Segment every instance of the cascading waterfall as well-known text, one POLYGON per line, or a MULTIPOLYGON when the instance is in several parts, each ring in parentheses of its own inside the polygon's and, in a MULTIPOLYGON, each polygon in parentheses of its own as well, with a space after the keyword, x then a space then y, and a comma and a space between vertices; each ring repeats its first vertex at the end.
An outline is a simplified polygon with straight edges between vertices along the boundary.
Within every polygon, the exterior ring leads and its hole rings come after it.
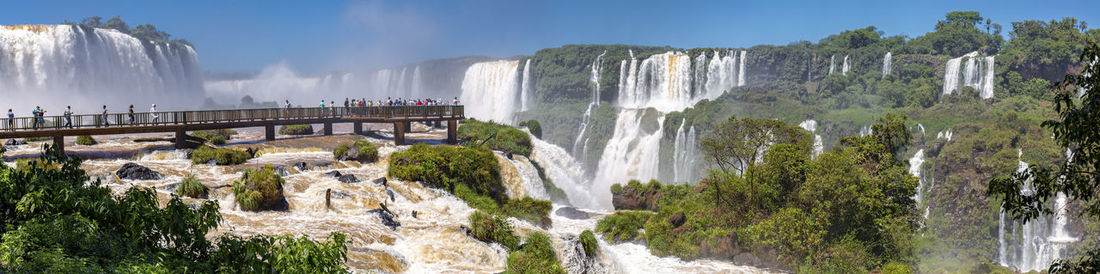
POLYGON ((54 109, 63 108, 66 103, 79 102, 77 111, 95 111, 82 107, 116 103, 120 100, 144 104, 161 100, 166 103, 197 100, 203 91, 202 75, 197 55, 192 47, 185 45, 145 42, 116 30, 86 28, 69 25, 19 25, 15 26, 0 26, 0 92, 6 95, 4 100, 13 105, 41 105, 54 109), (61 96, 70 98, 65 102, 54 99, 61 96))
MULTIPOLYGON (((1068 222, 1066 214, 1066 206, 1068 198, 1059 191, 1054 202, 1054 216, 1041 215, 1030 221, 1025 222, 1006 218, 1003 209, 1000 218, 998 228, 998 258, 1001 265, 1015 268, 1024 272, 1041 270, 1049 267, 1052 263, 1069 254, 1063 254, 1068 243, 1076 242, 1078 239, 1069 235, 1065 227, 1068 222), (1011 233, 1007 230, 1011 226, 1011 233)), ((1021 195, 1033 195, 1035 190, 1028 179, 1020 190, 1021 195)), ((1025 172, 1029 170, 1028 164, 1020 159, 1017 172, 1025 172)), ((1022 157, 1022 148, 1018 152, 1018 157, 1022 157)), ((1071 158, 1071 153, 1067 153, 1067 158, 1071 158)))
POLYGON ((813 149, 811 156, 811 158, 815 158, 822 153, 824 149, 823 144, 823 140, 821 136, 816 133, 817 121, 810 119, 812 120, 806 120, 800 123, 799 126, 804 129, 811 132, 810 133, 814 136, 813 149))
POLYGON ((605 51, 598 56, 591 66, 590 82, 592 83, 593 87, 590 97, 590 102, 584 114, 578 135, 575 139, 573 149, 573 154, 576 155, 582 159, 586 159, 588 142, 589 138, 586 138, 587 129, 591 119, 591 113, 600 105, 600 72, 602 67, 603 57, 607 52, 605 51))
POLYGON ((994 97, 995 56, 991 56, 979 57, 979 52, 975 51, 967 54, 961 57, 951 59, 946 62, 943 91, 944 96, 952 94, 960 89, 964 86, 972 87, 980 91, 979 98, 986 99, 994 97), (966 59, 966 65, 964 70, 960 72, 963 59, 966 59))
POLYGON ((416 66, 413 73, 411 85, 411 89, 410 93, 412 97, 417 98, 423 95, 424 91, 423 84, 423 77, 421 71, 420 66, 416 66))
POLYGON ((892 52, 887 52, 884 57, 882 75, 883 78, 887 75, 891 74, 892 56, 892 52))
POLYGON ((689 183, 694 182, 697 156, 696 131, 693 125, 685 132, 686 118, 681 123, 674 140, 674 179, 673 183, 689 183))
MULTIPOLYGON (((737 58, 733 51, 729 51, 723 57, 718 51, 714 51, 712 59, 707 64, 705 76, 705 97, 709 99, 714 99, 721 95, 722 93, 739 84, 738 71, 736 70, 737 58)), ((696 74, 700 76, 698 69, 700 65, 696 64, 697 69, 696 74)))
MULTIPOLYGON (((909 173, 918 179, 918 185, 913 198, 916 203, 918 208, 923 205, 923 193, 925 190, 925 180, 922 176, 922 166, 925 160, 924 149, 919 149, 909 160, 909 173)), ((924 206, 926 207, 924 218, 927 219, 928 206, 924 206)))
POLYGON ((746 58, 747 52, 746 50, 742 50, 740 56, 740 62, 738 72, 737 70, 738 76, 738 86, 743 86, 747 84, 746 79, 747 72, 746 71, 746 58))
POLYGON ((847 75, 847 74, 850 70, 849 57, 850 56, 846 55, 843 60, 842 71, 842 75, 847 75))
POLYGON ((531 59, 527 59, 525 63, 523 70, 521 86, 521 94, 520 98, 521 106, 520 111, 526 111, 530 109, 531 97, 533 95, 531 89, 533 85, 532 85, 531 81, 534 81, 531 77, 531 59))
POLYGON ((520 88, 519 61, 512 61, 502 60, 498 61, 477 63, 470 66, 462 83, 462 93, 461 97, 463 104, 476 107, 466 108, 466 116, 484 120, 490 120, 506 124, 512 124, 519 97, 520 88))
POLYGON ((830 58, 830 62, 829 66, 828 75, 832 75, 834 73, 835 69, 835 55, 832 55, 830 58))

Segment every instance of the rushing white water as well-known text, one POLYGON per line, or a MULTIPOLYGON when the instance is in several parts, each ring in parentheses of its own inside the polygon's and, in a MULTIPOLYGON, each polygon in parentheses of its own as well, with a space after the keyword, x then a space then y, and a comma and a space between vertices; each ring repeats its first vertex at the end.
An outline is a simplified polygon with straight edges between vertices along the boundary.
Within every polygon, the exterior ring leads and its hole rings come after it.
MULTIPOLYGON (((1025 222, 1005 217, 1002 209, 998 232, 998 258, 1001 265, 1012 267, 1025 272, 1046 269, 1055 261, 1060 259, 1069 254, 1064 254, 1067 244, 1079 240, 1069 235, 1066 229, 1068 218, 1066 214, 1067 198, 1062 192, 1058 192, 1053 205, 1054 209, 1054 216, 1042 215, 1030 221, 1025 222), (1006 227, 1011 227, 1012 231, 1008 232, 1006 227)), ((1035 190, 1028 179, 1020 190, 1020 195, 1033 195, 1035 190)), ((1029 170, 1028 164, 1020 159, 1017 172, 1024 172, 1029 170)), ((1022 156, 1022 150, 1018 150, 1018 155, 1022 156)))
POLYGON ((847 75, 847 74, 850 70, 849 57, 850 56, 846 55, 843 60, 842 71, 842 75, 847 75))
POLYGON ((549 200, 550 198, 537 171, 532 164, 529 159, 521 155, 513 155, 510 159, 501 152, 496 152, 498 162, 501 166, 501 172, 508 195, 513 198, 530 197, 542 200, 549 200))
POLYGON ((674 160, 674 179, 673 183, 691 183, 695 181, 695 171, 698 167, 696 164, 698 158, 697 154, 696 135, 695 127, 691 126, 688 130, 685 131, 686 118, 681 123, 677 131, 674 141, 674 150, 673 154, 674 160))
POLYGON ((950 141, 952 139, 953 135, 952 131, 949 129, 937 133, 936 139, 945 139, 948 141, 950 141))
MULTIPOLYGON (((739 84, 739 74, 736 66, 737 62, 737 57, 733 51, 729 51, 724 55, 720 55, 719 51, 715 51, 711 60, 707 63, 705 87, 705 97, 711 99, 716 98, 729 89, 739 84)), ((697 64, 697 70, 701 66, 697 64)), ((696 75, 701 75, 698 71, 696 75)))
POLYGON ((620 89, 619 96, 619 106, 625 108, 634 108, 634 109, 651 107, 663 112, 667 112, 680 110, 694 103, 691 81, 691 58, 681 52, 666 52, 668 53, 657 54, 645 59, 637 69, 636 77, 628 77, 627 81, 634 83, 626 85, 631 87, 620 89))
POLYGON ((189 46, 141 41, 134 37, 115 30, 85 28, 68 25, 20 25, 16 26, 0 26, 0 93, 4 94, 4 102, 13 105, 29 105, 28 110, 37 104, 58 111, 71 103, 76 111, 97 111, 99 105, 105 104, 109 105, 121 102, 145 105, 151 103, 181 107, 199 103, 198 97, 203 91, 201 70, 196 52, 189 46))
POLYGON ((584 177, 585 173, 584 166, 573 158, 562 148, 539 139, 532 136, 532 144, 533 148, 531 159, 543 168, 547 176, 553 183, 564 191, 569 199, 570 204, 583 208, 598 208, 598 204, 591 196, 589 192, 590 186, 588 185, 589 181, 584 177))
POLYGON ((746 77, 747 73, 746 68, 746 58, 747 52, 746 50, 742 50, 740 56, 740 63, 738 71, 738 86, 743 86, 747 84, 746 77))
POLYGON ((824 149, 823 145, 823 141, 822 137, 818 134, 816 134, 817 123, 816 120, 809 119, 804 121, 799 124, 800 127, 810 132, 814 136, 813 149, 811 156, 811 158, 815 158, 822 153, 824 149))
POLYGON ((919 149, 909 160, 909 173, 914 176, 918 178, 918 186, 914 195, 913 198, 918 206, 919 208, 923 202, 923 192, 925 189, 925 181, 922 175, 922 166, 925 160, 924 153, 924 149, 919 149))
POLYGON ((530 109, 532 101, 532 96, 534 95, 532 90, 533 86, 531 75, 531 59, 527 59, 525 63, 523 70, 521 86, 521 94, 520 98, 521 106, 520 111, 526 111, 530 109))
POLYGON ((884 56, 883 62, 882 77, 884 77, 887 75, 891 74, 892 56, 892 52, 887 52, 884 56))
POLYGON ((420 66, 415 66, 411 82, 410 95, 414 98, 420 98, 424 95, 423 78, 420 66))
POLYGON ((835 69, 835 55, 832 55, 830 58, 830 62, 829 66, 828 75, 830 75, 834 73, 835 69))
POLYGON ((466 109, 466 116, 484 120, 490 120, 506 124, 512 124, 519 97, 520 88, 519 81, 519 61, 502 61, 476 63, 470 66, 462 83, 462 93, 461 98, 464 105, 473 106, 466 109))
POLYGON ((943 92, 944 95, 949 95, 954 93, 964 86, 972 87, 980 91, 979 97, 985 100, 994 96, 995 56, 991 56, 979 57, 979 53, 975 51, 960 57, 951 59, 947 61, 945 69, 943 92), (964 58, 966 61, 965 69, 960 72, 964 58))
POLYGON ((590 83, 594 86, 591 93, 589 105, 584 112, 578 135, 574 138, 573 154, 576 155, 582 159, 586 159, 589 138, 586 138, 586 134, 591 118, 592 113, 600 104, 600 74, 603 60, 603 56, 608 52, 605 51, 598 56, 591 66, 590 83))
POLYGON ((595 180, 591 190, 598 202, 599 208, 604 209, 611 207, 611 199, 610 186, 617 183, 625 183, 629 179, 648 180, 658 178, 659 148, 665 114, 645 109, 631 109, 623 108, 616 121, 614 134, 608 141, 600 160, 595 180), (655 122, 651 115, 658 115, 655 122))

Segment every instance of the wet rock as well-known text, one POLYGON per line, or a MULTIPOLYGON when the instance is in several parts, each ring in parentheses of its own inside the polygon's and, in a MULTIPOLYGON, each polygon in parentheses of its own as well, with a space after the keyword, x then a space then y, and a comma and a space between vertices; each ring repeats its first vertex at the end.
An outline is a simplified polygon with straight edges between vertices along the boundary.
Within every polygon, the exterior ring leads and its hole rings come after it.
POLYGON ((644 210, 657 211, 658 209, 657 202, 662 195, 658 190, 652 189, 642 189, 623 187, 621 192, 617 194, 613 194, 612 201, 613 205, 616 210, 644 210))
POLYGON ((458 229, 459 231, 464 233, 467 237, 474 237, 472 233, 472 229, 464 225, 460 225, 458 229))
POLYGON ((679 227, 685 223, 686 221, 686 217, 684 213, 683 212, 679 212, 679 213, 673 215, 667 220, 669 224, 671 224, 673 228, 675 228, 679 227))
POLYGON ((418 218, 418 212, 414 210, 413 212, 412 210, 412 217, 414 218, 418 218))
POLYGON ((163 187, 166 191, 175 193, 178 188, 179 188, 180 184, 181 183, 169 183, 163 187))
POLYGON ((391 202, 395 202, 395 195, 393 191, 387 188, 386 191, 388 195, 390 198, 391 202))
POLYGON ((510 152, 506 152, 505 155, 507 159, 512 160, 514 155, 510 152))
POLYGON ((337 190, 331 190, 331 192, 328 196, 332 199, 348 199, 352 197, 352 195, 348 193, 337 190))
POLYGON ((158 180, 164 178, 161 174, 154 171, 146 167, 130 162, 132 163, 127 163, 122 167, 116 171, 116 175, 121 179, 140 180, 158 180))
POLYGON ((284 176, 289 176, 290 174, 288 171, 286 166, 275 166, 274 168, 273 166, 273 171, 281 176, 286 177, 284 176))
POLYGON ((335 177, 337 177, 337 178, 343 175, 343 174, 338 171, 334 171, 325 172, 324 175, 335 177))
POLYGON ((297 162, 292 165, 292 167, 296 168, 299 171, 303 171, 308 170, 308 166, 307 163, 303 162, 297 162))
POLYGON ((10 146, 25 145, 28 143, 24 140, 12 139, 9 139, 8 141, 3 144, 6 146, 10 146))
POLYGON ((387 187, 387 182, 388 182, 386 178, 385 177, 381 177, 381 178, 376 179, 373 181, 374 183, 385 187, 386 185, 387 187))
POLYGON ((394 220, 397 216, 390 211, 383 204, 381 208, 367 211, 368 214, 376 214, 384 225, 391 228, 392 230, 396 230, 396 228, 400 226, 400 223, 394 220))
POLYGON ((337 180, 343 183, 356 183, 360 182, 356 176, 349 174, 344 174, 346 175, 341 175, 337 177, 337 180))
POLYGON ((567 218, 577 220, 581 220, 590 218, 590 215, 586 212, 577 209, 573 207, 563 207, 554 212, 556 215, 567 218))

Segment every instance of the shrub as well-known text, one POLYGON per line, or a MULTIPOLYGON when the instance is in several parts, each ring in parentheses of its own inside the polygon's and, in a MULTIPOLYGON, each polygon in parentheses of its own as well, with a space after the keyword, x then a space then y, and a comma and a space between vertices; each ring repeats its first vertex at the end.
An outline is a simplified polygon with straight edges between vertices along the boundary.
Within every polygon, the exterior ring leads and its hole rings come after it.
POLYGON ((598 221, 596 231, 604 234, 604 238, 610 242, 631 241, 641 239, 643 235, 638 232, 643 228, 645 224, 655 213, 648 211, 621 210, 598 221))
POLYGON ((550 239, 545 233, 539 232, 533 232, 527 236, 526 241, 518 251, 509 254, 507 262, 508 264, 504 273, 566 273, 561 267, 550 239))
POLYGON ((334 158, 337 160, 341 160, 346 159, 349 148, 346 144, 341 144, 333 150, 334 158))
POLYGON ((190 175, 185 176, 176 190, 176 194, 189 197, 195 198, 206 197, 208 194, 208 190, 194 175, 188 174, 190 175))
POLYGON ((519 219, 528 221, 541 227, 549 227, 551 224, 551 220, 549 216, 552 206, 550 201, 539 200, 529 197, 525 197, 521 199, 510 199, 504 206, 504 213, 509 216, 515 217, 519 219))
POLYGON ((458 138, 471 141, 479 145, 483 143, 492 149, 520 155, 529 156, 532 150, 532 143, 529 135, 516 128, 491 122, 482 122, 472 119, 464 120, 464 124, 457 130, 458 138))
POLYGON ((579 239, 582 246, 588 256, 591 257, 597 254, 599 248, 597 239, 595 238, 594 233, 590 230, 585 230, 580 234, 579 239))
POLYGON ((623 188, 621 184, 615 183, 617 184, 613 184, 610 188, 610 192, 613 194, 621 194, 623 188))
POLYGON ((468 194, 485 196, 495 201, 497 205, 503 204, 506 199, 505 189, 502 182, 499 165, 493 153, 489 149, 446 146, 431 146, 423 144, 415 144, 405 151, 392 153, 389 161, 388 176, 408 181, 419 181, 429 186, 446 190, 469 202, 469 196, 465 197, 456 190, 459 184, 469 189, 468 194))
POLYGON ((908 274, 913 273, 909 265, 901 262, 893 261, 883 265, 881 273, 886 274, 908 274))
POLYGON ((361 162, 370 163, 376 162, 379 158, 378 153, 378 146, 371 142, 362 140, 354 142, 354 147, 358 148, 357 160, 361 162))
POLYGON ((286 202, 283 193, 283 185, 285 182, 274 170, 272 166, 268 165, 262 169, 258 170, 249 169, 245 170, 240 180, 234 182, 233 187, 233 192, 235 196, 235 200, 242 210, 250 211, 267 210, 278 210, 286 208, 286 202))
POLYGON ((491 215, 480 210, 474 212, 469 218, 471 225, 471 234, 479 240, 487 242, 495 242, 500 244, 511 250, 517 250, 519 243, 519 239, 514 235, 512 226, 504 217, 497 215, 491 215))
POLYGON ((541 126, 537 120, 527 120, 529 121, 524 121, 519 123, 519 126, 523 127, 527 127, 529 132, 536 137, 541 139, 542 137, 542 133, 541 126))
POLYGON ((302 124, 298 125, 289 125, 281 126, 279 130, 279 134, 286 135, 310 135, 314 134, 314 129, 313 131, 312 125, 306 124, 302 124))
POLYGON ((237 134, 237 132, 233 130, 229 129, 219 129, 215 130, 204 130, 194 131, 189 135, 206 140, 215 145, 221 145, 226 143, 226 141, 232 139, 232 136, 237 134))
POLYGON ((38 142, 49 141, 52 139, 49 137, 31 137, 23 139, 26 142, 38 142))
POLYGON ((88 135, 82 135, 77 137, 76 142, 76 143, 80 145, 84 145, 88 146, 97 144, 98 143, 95 139, 88 135))
POLYGON ((225 148, 212 148, 208 146, 202 146, 191 153, 191 159, 193 164, 201 164, 213 161, 218 165, 235 165, 243 163, 252 158, 253 156, 251 152, 225 148))

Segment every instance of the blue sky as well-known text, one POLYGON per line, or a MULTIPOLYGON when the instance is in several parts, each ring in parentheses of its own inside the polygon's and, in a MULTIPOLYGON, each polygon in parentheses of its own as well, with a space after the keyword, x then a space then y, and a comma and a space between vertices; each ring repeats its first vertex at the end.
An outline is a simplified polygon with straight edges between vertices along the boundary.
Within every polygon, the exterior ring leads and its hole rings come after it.
POLYGON ((762 44, 783 44, 803 40, 816 41, 830 34, 873 25, 891 35, 919 36, 929 31, 950 10, 975 10, 1010 29, 1011 22, 1032 19, 1048 20, 1073 16, 1100 27, 1100 1, 941 1, 826 1, 804 0, 742 1, 318 1, 70 1, 37 0, 4 3, 0 13, 0 24, 53 24, 95 15, 106 17, 119 16, 131 24, 150 23, 196 45, 204 70, 215 72, 256 72, 268 65, 284 61, 300 72, 315 73, 332 70, 379 67, 433 58, 469 55, 509 56, 533 53, 539 49, 570 44, 627 44, 680 47, 746 47, 762 44))

